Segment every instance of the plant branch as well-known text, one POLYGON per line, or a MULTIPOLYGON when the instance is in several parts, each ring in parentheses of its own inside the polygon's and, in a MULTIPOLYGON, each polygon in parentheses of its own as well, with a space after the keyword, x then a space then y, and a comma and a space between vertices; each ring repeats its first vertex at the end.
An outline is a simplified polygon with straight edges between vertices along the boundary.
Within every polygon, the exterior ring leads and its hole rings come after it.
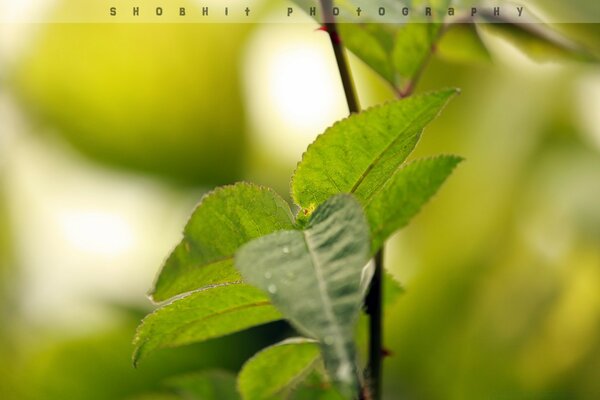
POLYGON ((365 300, 366 310, 369 315, 369 361, 368 368, 371 396, 373 400, 377 400, 381 399, 382 385, 383 347, 383 306, 382 302, 383 292, 383 277, 384 263, 383 256, 384 248, 382 247, 377 253, 375 257, 375 268, 369 291, 365 300))
POLYGON ((328 35, 335 55, 336 61, 343 86, 346 100, 350 113, 356 113, 360 112, 360 106, 349 67, 348 63, 334 17, 332 13, 333 4, 333 0, 321 0, 321 4, 324 23, 324 29, 328 35))
MULTIPOLYGON (((368 389, 361 391, 359 399, 365 399, 366 393, 370 394, 369 399, 376 400, 381 399, 382 367, 382 323, 383 319, 382 296, 383 248, 375 255, 375 270, 365 302, 366 310, 369 315, 369 350, 368 373, 368 389)), ((328 33, 342 82, 348 107, 351 114, 360 112, 359 102, 340 36, 337 29, 335 18, 332 13, 333 0, 321 0, 324 23, 324 30, 328 33)))

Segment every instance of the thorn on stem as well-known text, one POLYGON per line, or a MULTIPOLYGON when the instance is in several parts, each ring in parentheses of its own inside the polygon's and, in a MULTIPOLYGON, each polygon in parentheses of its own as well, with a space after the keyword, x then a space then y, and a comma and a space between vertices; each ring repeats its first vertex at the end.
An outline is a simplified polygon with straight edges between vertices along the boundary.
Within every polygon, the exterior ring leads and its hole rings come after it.
POLYGON ((390 350, 386 348, 382 348, 381 350, 381 354, 383 358, 393 356, 394 353, 390 350))
POLYGON ((373 400, 373 397, 369 388, 369 385, 366 385, 362 388, 359 399, 362 400, 373 400))
POLYGON ((332 41, 333 42, 337 45, 341 45, 341 40, 339 34, 335 28, 336 27, 331 27, 326 23, 315 29, 315 31, 322 31, 328 33, 332 41))

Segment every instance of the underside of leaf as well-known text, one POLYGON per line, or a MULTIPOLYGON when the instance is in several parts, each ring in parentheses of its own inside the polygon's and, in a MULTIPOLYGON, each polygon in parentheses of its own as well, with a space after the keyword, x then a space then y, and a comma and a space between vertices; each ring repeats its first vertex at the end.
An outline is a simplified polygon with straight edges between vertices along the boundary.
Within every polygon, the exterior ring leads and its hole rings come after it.
POLYGON ((320 341, 325 363, 331 377, 343 393, 352 396, 358 386, 353 337, 354 326, 363 301, 361 282, 362 271, 369 258, 369 229, 360 205, 351 195, 340 195, 333 197, 321 205, 312 215, 307 228, 302 231, 282 231, 255 240, 242 247, 236 254, 235 262, 246 281, 262 289, 268 293, 274 304, 297 329, 304 334, 320 341))

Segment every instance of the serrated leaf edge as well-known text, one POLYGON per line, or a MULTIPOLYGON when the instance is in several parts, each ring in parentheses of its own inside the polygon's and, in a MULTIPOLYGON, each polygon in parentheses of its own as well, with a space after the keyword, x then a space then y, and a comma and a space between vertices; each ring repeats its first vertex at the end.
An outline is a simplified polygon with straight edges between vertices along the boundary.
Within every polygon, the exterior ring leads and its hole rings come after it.
MULTIPOLYGON (((438 155, 420 158, 409 162, 404 163, 398 167, 390 179, 381 188, 378 193, 389 185, 393 177, 407 168, 414 165, 419 164, 423 162, 432 160, 445 158, 454 160, 456 162, 451 169, 449 175, 462 161, 466 160, 463 157, 451 154, 438 154, 438 155)), ((424 203, 422 203, 415 214, 416 214, 427 204, 428 204, 437 193, 437 191, 433 195, 428 198, 424 203)), ((371 228, 371 235, 374 236, 382 230, 382 226, 381 226, 371 228)), ((370 204, 374 197, 373 194, 363 205, 364 209, 367 210, 370 204)), ((405 225, 397 228, 400 229, 405 225)))
MULTIPOLYGON (((158 313, 163 309, 168 306, 200 292, 217 288, 238 285, 244 285, 244 281, 237 281, 235 282, 231 282, 206 286, 190 292, 176 296, 170 299, 161 306, 145 316, 136 329, 133 341, 134 351, 132 357, 132 363, 135 369, 138 366, 141 359, 142 348, 149 339, 142 339, 141 332, 148 320, 158 313)), ((245 307, 250 306, 263 306, 272 305, 271 301, 265 300, 263 302, 245 305, 245 307)), ((166 348, 170 348, 179 347, 179 345, 167 345, 156 348, 156 350, 166 348)), ((241 307, 234 307, 224 312, 220 312, 219 315, 225 314, 234 310, 239 310, 241 307)), ((185 326, 199 322, 196 320, 183 326, 185 326)), ((220 337, 225 335, 214 336, 216 337, 220 337)), ((176 328, 180 329, 181 327, 176 328)))
MULTIPOLYGON (((296 218, 303 212, 303 208, 299 203, 294 188, 294 184, 295 178, 310 149, 316 145, 328 131, 341 124, 353 117, 374 110, 383 108, 395 103, 399 103, 408 99, 413 99, 443 93, 450 93, 444 104, 434 118, 432 118, 432 121, 437 118, 450 99, 461 92, 459 88, 446 88, 438 90, 426 92, 406 99, 394 100, 388 101, 369 108, 362 111, 358 114, 352 114, 347 117, 337 121, 325 129, 322 133, 318 135, 312 143, 308 145, 307 149, 303 153, 301 159, 297 163, 291 178, 289 188, 291 197, 295 205, 297 205, 300 209, 296 218)), ((312 212, 304 213, 303 217, 308 217, 312 212)), ((313 209, 316 209, 316 205, 313 209)))
MULTIPOLYGON (((161 301, 154 300, 154 295, 158 281, 168 260, 179 245, 186 242, 186 232, 192 217, 199 208, 216 196, 225 191, 230 190, 236 187, 244 187, 257 189, 264 192, 269 192, 284 202, 287 206, 288 215, 292 224, 295 224, 295 217, 292 213, 289 203, 273 189, 267 186, 245 181, 241 181, 232 184, 220 186, 213 189, 202 195, 202 196, 187 218, 186 223, 183 229, 181 238, 165 257, 164 257, 158 272, 153 279, 152 288, 146 294, 147 297, 153 304, 163 306, 172 299, 180 298, 205 288, 188 291, 161 301)), ((229 259, 233 260, 235 252, 231 256, 218 258, 202 265, 209 265, 229 259)))

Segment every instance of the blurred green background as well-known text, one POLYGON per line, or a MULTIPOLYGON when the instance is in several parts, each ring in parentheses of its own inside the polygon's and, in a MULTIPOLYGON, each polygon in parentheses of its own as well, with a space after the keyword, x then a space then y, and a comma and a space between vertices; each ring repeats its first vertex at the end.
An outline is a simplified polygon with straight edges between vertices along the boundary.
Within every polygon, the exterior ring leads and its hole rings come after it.
MULTIPOLYGON (((303 150, 324 128, 347 114, 343 93, 327 38, 309 19, 305 25, 0 25, 0 399, 116 399, 179 398, 168 383, 171 376, 212 369, 235 370, 258 349, 288 333, 285 324, 275 324, 184 349, 165 351, 136 370, 130 366, 131 340, 138 320, 152 307, 145 296, 163 258, 178 241, 184 222, 202 193, 219 184, 248 180, 274 187, 280 194, 288 195, 288 180, 303 150)), ((467 158, 437 196, 409 226, 394 237, 387 249, 387 265, 407 291, 386 313, 386 347, 393 353, 385 362, 385 399, 600 399, 600 69, 594 64, 554 59, 543 63, 534 61, 493 31, 483 36, 492 56, 461 64, 434 57, 419 86, 419 91, 450 86, 461 87, 462 93, 428 129, 414 156, 453 152, 467 158)), ((393 98, 384 83, 353 56, 352 65, 363 107, 393 98)), ((562 26, 557 28, 598 54, 600 28, 596 25, 562 26)))

